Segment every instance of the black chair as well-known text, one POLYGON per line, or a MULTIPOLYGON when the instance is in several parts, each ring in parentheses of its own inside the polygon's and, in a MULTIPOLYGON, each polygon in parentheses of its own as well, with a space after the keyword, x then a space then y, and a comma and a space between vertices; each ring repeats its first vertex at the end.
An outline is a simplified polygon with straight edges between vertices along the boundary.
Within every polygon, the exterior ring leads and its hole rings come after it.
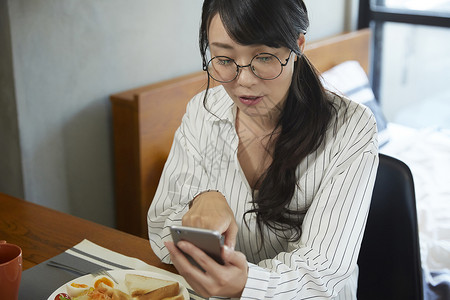
POLYGON ((392 299, 423 300, 423 283, 418 232, 416 205, 413 179, 409 167, 399 160, 385 155, 380 154, 380 161, 367 222, 358 261, 360 271, 359 275, 357 296, 359 300, 387 300, 392 299))

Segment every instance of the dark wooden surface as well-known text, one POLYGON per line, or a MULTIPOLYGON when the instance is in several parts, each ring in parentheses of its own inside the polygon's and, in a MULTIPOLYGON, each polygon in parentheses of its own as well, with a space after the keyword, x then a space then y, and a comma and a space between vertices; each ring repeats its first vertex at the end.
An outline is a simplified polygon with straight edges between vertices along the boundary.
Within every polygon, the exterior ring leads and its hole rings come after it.
POLYGON ((30 268, 72 247, 84 239, 88 239, 98 245, 122 254, 140 259, 148 264, 173 272, 177 272, 173 266, 161 263, 153 252, 147 239, 142 238, 80 218, 0 193, 0 239, 21 246, 23 253, 23 270, 30 268))

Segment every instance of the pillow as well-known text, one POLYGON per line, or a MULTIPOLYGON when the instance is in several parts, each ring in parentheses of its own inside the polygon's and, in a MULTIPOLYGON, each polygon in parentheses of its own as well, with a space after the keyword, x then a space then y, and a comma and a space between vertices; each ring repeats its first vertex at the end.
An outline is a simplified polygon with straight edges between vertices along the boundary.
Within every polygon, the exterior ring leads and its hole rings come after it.
POLYGON ((373 113, 377 123, 379 147, 381 147, 387 143, 389 139, 387 128, 387 121, 372 91, 365 71, 357 61, 346 61, 322 73, 322 83, 324 84, 325 88, 338 94, 344 95, 348 98, 354 101, 362 104, 368 107, 373 113))

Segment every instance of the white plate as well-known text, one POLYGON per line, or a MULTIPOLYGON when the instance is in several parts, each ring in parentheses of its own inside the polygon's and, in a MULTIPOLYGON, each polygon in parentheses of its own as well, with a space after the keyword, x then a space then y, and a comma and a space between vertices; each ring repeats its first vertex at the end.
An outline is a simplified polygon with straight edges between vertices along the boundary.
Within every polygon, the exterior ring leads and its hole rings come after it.
MULTIPOLYGON (((127 293, 127 288, 125 285, 125 274, 133 274, 146 276, 160 279, 167 280, 175 281, 179 282, 180 290, 186 300, 190 299, 189 298, 189 294, 187 290, 180 281, 175 278, 171 276, 161 274, 149 271, 131 270, 112 270, 108 272, 120 283, 118 284, 115 283, 114 289, 115 288, 127 293)), ((66 284, 74 282, 81 284, 86 284, 93 287, 94 281, 94 277, 89 274, 88 275, 82 276, 72 280, 63 285, 51 294, 47 300, 52 300, 60 293, 67 293, 66 284)))

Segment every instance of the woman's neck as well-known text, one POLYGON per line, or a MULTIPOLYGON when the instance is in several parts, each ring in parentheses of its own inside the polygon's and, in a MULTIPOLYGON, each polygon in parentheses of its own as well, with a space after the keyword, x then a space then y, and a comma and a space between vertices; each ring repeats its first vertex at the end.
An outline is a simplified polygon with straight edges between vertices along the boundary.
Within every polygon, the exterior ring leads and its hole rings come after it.
POLYGON ((244 113, 238 107, 237 112, 237 120, 242 129, 244 127, 252 132, 257 136, 265 136, 273 132, 277 125, 280 113, 274 114, 276 113, 265 115, 251 116, 244 113))

